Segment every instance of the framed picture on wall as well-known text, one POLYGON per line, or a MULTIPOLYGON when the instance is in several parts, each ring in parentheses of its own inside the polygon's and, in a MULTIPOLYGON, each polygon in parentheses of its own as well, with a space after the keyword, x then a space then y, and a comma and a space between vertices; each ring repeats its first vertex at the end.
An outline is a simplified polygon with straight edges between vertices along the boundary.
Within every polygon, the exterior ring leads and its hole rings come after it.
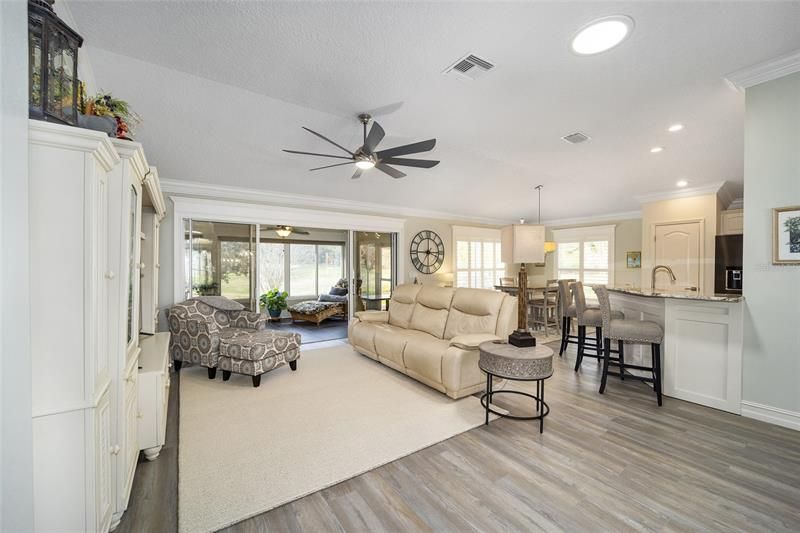
POLYGON ((641 251, 632 251, 626 253, 626 260, 627 268, 641 268, 641 251))
POLYGON ((800 206, 789 206, 791 207, 773 208, 773 264, 792 265, 800 265, 800 206))

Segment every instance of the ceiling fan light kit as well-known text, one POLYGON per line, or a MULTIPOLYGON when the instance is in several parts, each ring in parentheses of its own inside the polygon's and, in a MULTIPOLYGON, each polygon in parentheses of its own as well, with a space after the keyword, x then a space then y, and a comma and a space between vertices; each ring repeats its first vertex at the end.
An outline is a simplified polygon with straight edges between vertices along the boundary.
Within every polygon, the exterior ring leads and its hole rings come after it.
POLYGON ((373 122, 369 132, 367 127, 372 118, 370 114, 362 114, 357 117, 363 126, 363 142, 362 146, 352 151, 324 136, 304 126, 305 130, 335 146, 347 154, 347 156, 283 149, 289 153, 347 160, 344 162, 312 168, 311 171, 353 164, 357 167, 351 179, 359 179, 364 171, 375 168, 395 179, 406 177, 405 173, 393 167, 404 166, 422 168, 431 168, 437 165, 440 161, 396 157, 430 151, 435 147, 436 139, 418 142, 378 151, 375 150, 386 134, 383 129, 377 122, 373 122))

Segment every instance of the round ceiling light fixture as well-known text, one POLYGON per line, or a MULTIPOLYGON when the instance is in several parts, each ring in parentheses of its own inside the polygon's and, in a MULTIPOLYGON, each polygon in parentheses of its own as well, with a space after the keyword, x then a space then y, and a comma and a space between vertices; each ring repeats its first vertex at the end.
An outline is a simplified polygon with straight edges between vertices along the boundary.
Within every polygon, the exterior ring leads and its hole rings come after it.
POLYGON ((367 158, 363 159, 360 159, 355 162, 355 164, 359 169, 366 170, 373 168, 375 164, 371 159, 367 158))
POLYGON ((631 17, 624 15, 614 15, 595 20, 583 26, 574 36, 571 43, 571 50, 578 55, 595 55, 611 49, 619 45, 629 37, 634 28, 634 22, 631 17))
POLYGON ((688 185, 688 181, 684 180, 678 180, 680 181, 676 182, 676 186, 682 188, 687 186, 688 185))
POLYGON ((659 146, 654 146, 656 147, 652 147, 650 150, 651 153, 659 153, 663 151, 663 147, 659 146))
POLYGON ((677 123, 668 127, 668 131, 671 132, 678 132, 684 129, 683 125, 679 123, 677 123))

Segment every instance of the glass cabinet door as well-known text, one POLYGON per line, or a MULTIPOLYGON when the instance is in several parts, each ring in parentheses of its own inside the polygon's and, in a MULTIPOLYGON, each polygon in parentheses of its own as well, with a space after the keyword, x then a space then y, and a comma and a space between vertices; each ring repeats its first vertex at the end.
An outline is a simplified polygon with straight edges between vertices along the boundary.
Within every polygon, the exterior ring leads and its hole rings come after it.
POLYGON ((351 307, 354 311, 369 310, 382 310, 388 308, 388 302, 396 282, 396 233, 366 232, 358 231, 353 233, 351 240, 353 244, 353 288, 351 292, 353 300, 351 307))

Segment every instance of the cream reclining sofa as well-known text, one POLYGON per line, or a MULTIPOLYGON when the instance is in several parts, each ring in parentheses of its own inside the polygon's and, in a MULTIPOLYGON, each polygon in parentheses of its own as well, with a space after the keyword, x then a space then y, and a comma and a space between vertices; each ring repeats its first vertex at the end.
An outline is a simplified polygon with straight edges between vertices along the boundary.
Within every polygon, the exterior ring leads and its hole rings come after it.
POLYGON ((485 385, 485 376, 478 367, 478 344, 488 340, 505 339, 515 329, 517 314, 517 299, 504 293, 486 289, 450 288, 408 284, 395 287, 387 311, 358 311, 348 327, 348 339, 355 350, 454 398, 459 398, 482 390, 485 385))

